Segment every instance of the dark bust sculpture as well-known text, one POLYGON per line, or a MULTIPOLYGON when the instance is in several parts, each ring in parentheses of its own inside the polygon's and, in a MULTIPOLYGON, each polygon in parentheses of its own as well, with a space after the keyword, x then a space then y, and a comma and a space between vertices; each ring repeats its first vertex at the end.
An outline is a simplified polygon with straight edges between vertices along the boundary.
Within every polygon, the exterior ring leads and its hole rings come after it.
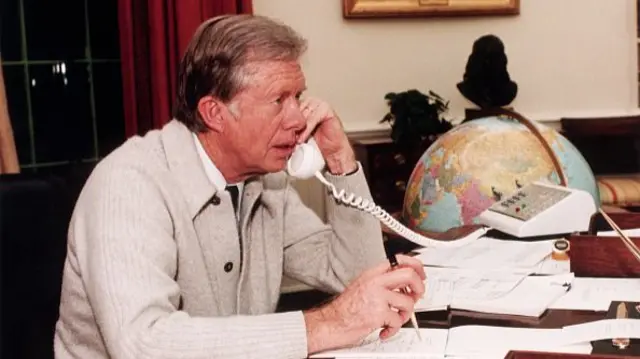
POLYGON ((508 105, 515 99, 518 88, 517 84, 511 80, 507 68, 507 58, 504 45, 500 38, 494 35, 486 35, 479 38, 474 42, 472 50, 467 63, 463 79, 457 86, 462 95, 482 109, 501 107, 508 105))

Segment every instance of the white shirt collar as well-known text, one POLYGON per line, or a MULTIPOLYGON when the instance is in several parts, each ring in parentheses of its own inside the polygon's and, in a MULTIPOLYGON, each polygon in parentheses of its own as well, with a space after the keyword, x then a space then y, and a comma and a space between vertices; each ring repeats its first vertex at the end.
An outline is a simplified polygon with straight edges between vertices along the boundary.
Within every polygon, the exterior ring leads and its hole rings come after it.
MULTIPOLYGON (((215 165, 206 152, 200 141, 195 133, 192 133, 196 148, 197 151, 203 165, 206 174, 208 178, 214 185, 218 190, 223 191, 225 190, 228 184, 226 180, 222 174, 219 170, 215 165)), ((232 184, 237 186, 240 194, 242 193, 243 185, 243 181, 238 183, 232 184)))

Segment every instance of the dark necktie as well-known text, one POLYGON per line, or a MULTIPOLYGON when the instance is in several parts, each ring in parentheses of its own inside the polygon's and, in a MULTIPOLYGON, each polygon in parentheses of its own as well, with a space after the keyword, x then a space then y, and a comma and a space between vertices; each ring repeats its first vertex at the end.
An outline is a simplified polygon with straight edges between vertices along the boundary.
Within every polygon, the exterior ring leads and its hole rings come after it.
POLYGON ((233 205, 235 213, 236 211, 237 213, 239 191, 237 186, 233 185, 228 185, 230 186, 226 186, 226 190, 229 192, 233 205))
MULTIPOLYGON (((240 234, 240 224, 238 220, 239 217, 238 212, 238 204, 239 190, 237 186, 233 185, 230 185, 226 186, 225 190, 229 192, 232 202, 234 209, 234 215, 236 216, 237 226, 238 233, 240 241, 239 240, 240 254, 240 258, 242 258, 242 254, 243 246, 240 234)), ((240 262, 240 267, 242 267, 242 259, 240 262)))

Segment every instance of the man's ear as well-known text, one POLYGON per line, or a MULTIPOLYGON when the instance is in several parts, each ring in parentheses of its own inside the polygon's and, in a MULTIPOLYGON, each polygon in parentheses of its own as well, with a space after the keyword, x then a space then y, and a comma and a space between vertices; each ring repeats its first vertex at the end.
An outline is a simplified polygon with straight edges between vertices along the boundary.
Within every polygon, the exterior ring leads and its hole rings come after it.
POLYGON ((199 100, 198 105, 198 112, 203 121, 208 128, 214 131, 218 132, 222 132, 224 121, 222 113, 222 105, 217 99, 212 96, 204 96, 199 100))

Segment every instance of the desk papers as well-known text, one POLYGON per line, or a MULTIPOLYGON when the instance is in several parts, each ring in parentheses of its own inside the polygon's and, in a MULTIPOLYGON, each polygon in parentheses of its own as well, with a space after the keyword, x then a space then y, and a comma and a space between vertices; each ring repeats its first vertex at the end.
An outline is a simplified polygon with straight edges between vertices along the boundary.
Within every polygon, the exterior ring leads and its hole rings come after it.
POLYGON ((568 273, 572 272, 571 271, 570 266, 570 260, 555 260, 549 256, 532 269, 532 273, 536 274, 545 275, 568 273))
POLYGON ((427 277, 425 281, 425 296, 416 303, 416 311, 421 311, 442 310, 446 309, 455 302, 481 301, 505 295, 514 289, 526 276, 525 274, 514 274, 498 272, 483 272, 443 268, 435 268, 427 267, 425 270, 427 277))
POLYGON ((531 242, 493 239, 489 237, 484 237, 466 245, 454 248, 442 247, 430 247, 419 249, 417 258, 421 260, 426 266, 455 268, 491 270, 509 270, 513 272, 523 272, 528 273, 532 268, 536 268, 543 260, 551 254, 554 240, 537 241, 531 242))
POLYGON ((408 355, 415 357, 418 355, 425 355, 433 357, 443 357, 446 350, 447 340, 449 330, 445 329, 432 329, 420 328, 422 342, 418 337, 414 328, 401 328, 397 334, 390 338, 384 341, 379 339, 379 331, 376 331, 367 337, 359 346, 320 353, 321 354, 312 355, 311 358, 344 357, 354 358, 387 357, 404 357, 408 355))
POLYGON ((570 284, 573 279, 573 274, 568 275, 550 276, 530 276, 526 278, 509 292, 480 300, 476 300, 465 298, 463 301, 456 298, 452 301, 451 308, 486 313, 538 317, 544 313, 548 308, 550 304, 554 302, 566 292, 569 287, 564 284, 570 284))
POLYGON ((640 339, 640 319, 606 319, 585 323, 562 327, 561 337, 565 343, 578 343, 601 340, 603 339, 626 338, 640 339))
POLYGON ((585 278, 577 277, 573 281, 571 290, 564 294, 550 305, 549 308, 554 309, 565 309, 582 310, 607 311, 612 301, 638 301, 640 298, 640 278, 585 278))
POLYGON ((414 328, 403 328, 394 336, 384 341, 380 340, 376 331, 366 338, 360 346, 314 354, 311 358, 326 358, 330 357, 345 358, 421 358, 468 357, 504 357, 511 350, 522 350, 563 353, 589 354, 592 350, 590 342, 594 341, 619 337, 640 338, 640 319, 607 319, 587 323, 568 326, 556 329, 518 328, 471 325, 461 326, 449 329, 431 329, 421 328, 422 342, 418 338, 414 328))
POLYGON ((518 274, 499 271, 477 271, 443 268, 434 268, 428 267, 424 269, 427 275, 425 282, 426 291, 424 297, 416 303, 415 310, 419 312, 436 310, 455 309, 487 313, 528 316, 538 317, 555 301, 564 294, 567 288, 564 284, 573 282, 573 274, 567 274, 551 276, 526 276, 526 274, 518 274))
POLYGON ((445 354, 449 356, 478 356, 505 357, 509 350, 522 350, 586 354, 590 353, 592 349, 590 343, 574 345, 567 345, 561 335, 562 329, 514 328, 470 325, 450 329, 445 354))
POLYGON ((379 330, 373 333, 365 339, 361 345, 355 347, 330 351, 312 355, 311 358, 412 358, 479 357, 504 357, 511 350, 531 350, 547 352, 580 353, 590 353, 592 349, 589 342, 572 345, 565 345, 562 339, 562 329, 546 329, 514 328, 483 326, 462 326, 450 329, 429 329, 421 328, 422 343, 418 338, 413 328, 402 328, 395 336, 383 341, 378 338, 379 330))

